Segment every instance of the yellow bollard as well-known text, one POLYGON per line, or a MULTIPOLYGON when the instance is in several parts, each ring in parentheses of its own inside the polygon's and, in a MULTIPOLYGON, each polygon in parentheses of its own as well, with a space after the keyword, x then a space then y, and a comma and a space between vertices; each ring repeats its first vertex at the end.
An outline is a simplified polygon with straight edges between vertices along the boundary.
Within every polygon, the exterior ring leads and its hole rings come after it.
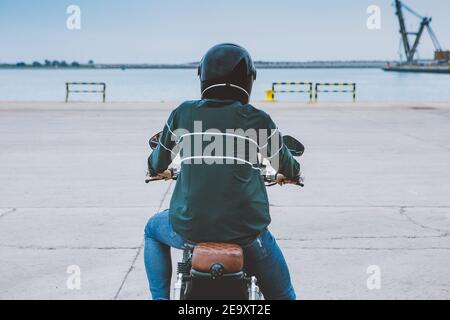
POLYGON ((265 101, 268 101, 273 102, 274 100, 274 94, 273 90, 269 89, 270 90, 265 90, 265 101))

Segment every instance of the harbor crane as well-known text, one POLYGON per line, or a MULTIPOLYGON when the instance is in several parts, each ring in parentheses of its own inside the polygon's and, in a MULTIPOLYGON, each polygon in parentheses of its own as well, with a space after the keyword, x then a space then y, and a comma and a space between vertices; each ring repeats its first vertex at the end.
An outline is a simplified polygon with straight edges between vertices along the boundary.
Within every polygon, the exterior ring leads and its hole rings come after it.
POLYGON ((425 30, 426 28, 430 36, 432 42, 435 48, 435 59, 437 60, 442 59, 441 56, 445 56, 448 54, 442 54, 448 52, 443 51, 437 38, 431 27, 432 17, 425 17, 419 14, 404 3, 399 0, 395 0, 396 14, 398 18, 400 27, 400 31, 403 47, 405 54, 407 64, 413 64, 415 55, 416 55, 419 44, 425 30), (421 20, 420 26, 418 32, 407 32, 406 25, 404 15, 404 9, 421 20), (415 36, 414 42, 410 42, 410 36, 415 36))

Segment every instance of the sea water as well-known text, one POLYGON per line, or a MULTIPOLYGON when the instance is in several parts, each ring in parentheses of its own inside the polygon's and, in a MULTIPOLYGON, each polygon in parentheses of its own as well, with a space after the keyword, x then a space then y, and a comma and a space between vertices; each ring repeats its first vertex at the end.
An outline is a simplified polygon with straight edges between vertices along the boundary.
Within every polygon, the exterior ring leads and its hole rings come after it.
MULTIPOLYGON (((199 98, 199 83, 196 69, 58 69, 54 70, 42 69, 0 69, 0 101, 63 101, 65 97, 65 82, 105 82, 107 86, 107 101, 173 101, 199 98)), ((252 101, 260 101, 264 99, 264 91, 271 88, 272 82, 355 82, 357 86, 357 99, 363 101, 430 101, 445 102, 450 101, 450 75, 440 74, 393 73, 375 69, 259 69, 252 96, 252 101)), ((351 93, 323 93, 319 95, 319 101, 352 101, 351 93)), ((277 94, 276 98, 280 100, 299 101, 306 101, 310 98, 308 93, 277 94)), ((100 100, 102 94, 71 94, 71 100, 100 100)), ((288 90, 297 90, 306 89, 305 87, 283 87, 288 90)), ((343 87, 328 89, 349 89, 343 87)))

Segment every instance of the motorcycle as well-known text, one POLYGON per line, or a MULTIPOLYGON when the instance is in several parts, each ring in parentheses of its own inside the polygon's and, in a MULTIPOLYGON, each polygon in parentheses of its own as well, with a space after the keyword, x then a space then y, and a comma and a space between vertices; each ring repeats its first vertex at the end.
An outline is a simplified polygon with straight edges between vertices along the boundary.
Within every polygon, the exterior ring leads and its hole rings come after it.
MULTIPOLYGON (((247 274, 244 268, 244 256, 242 247, 236 244, 222 243, 192 243, 188 241, 183 251, 182 261, 178 263, 176 281, 173 288, 173 300, 263 300, 263 295, 258 286, 257 280, 255 276, 247 274)), ((294 157, 301 157, 305 150, 303 144, 291 136, 283 136, 283 142, 288 148, 294 157)), ((268 163, 259 165, 266 187, 271 187, 278 184, 277 175, 268 163)), ((149 139, 150 149, 155 150, 159 144, 162 131, 149 139)), ((170 180, 177 180, 179 173, 178 168, 170 168, 170 180)), ((296 181, 290 181, 291 184, 304 187, 304 178, 299 176, 296 181)), ((147 175, 145 182, 163 181, 163 179, 147 175)))

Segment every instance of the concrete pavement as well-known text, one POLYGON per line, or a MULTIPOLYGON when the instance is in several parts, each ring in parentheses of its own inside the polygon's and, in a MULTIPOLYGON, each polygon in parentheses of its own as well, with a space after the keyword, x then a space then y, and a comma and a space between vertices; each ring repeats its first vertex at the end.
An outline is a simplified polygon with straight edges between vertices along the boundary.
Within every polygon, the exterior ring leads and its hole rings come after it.
MULTIPOLYGON (((399 103, 391 104, 363 103, 330 103, 315 105, 296 103, 254 104, 268 110, 283 132, 301 139, 307 149, 301 162, 307 185, 304 189, 288 186, 269 189, 273 222, 271 228, 285 254, 300 299, 420 299, 450 299, 450 103, 399 103), (378 266, 381 277, 380 290, 367 288, 368 266, 378 266)), ((148 218, 156 211, 167 207, 173 183, 144 184, 148 137, 161 129, 174 103, 24 103, 0 102, 0 299, 147 299, 148 293, 142 254, 143 229, 148 218), (79 266, 81 273, 80 290, 68 288, 68 266, 79 266)), ((174 252, 174 264, 180 252, 174 252)))

